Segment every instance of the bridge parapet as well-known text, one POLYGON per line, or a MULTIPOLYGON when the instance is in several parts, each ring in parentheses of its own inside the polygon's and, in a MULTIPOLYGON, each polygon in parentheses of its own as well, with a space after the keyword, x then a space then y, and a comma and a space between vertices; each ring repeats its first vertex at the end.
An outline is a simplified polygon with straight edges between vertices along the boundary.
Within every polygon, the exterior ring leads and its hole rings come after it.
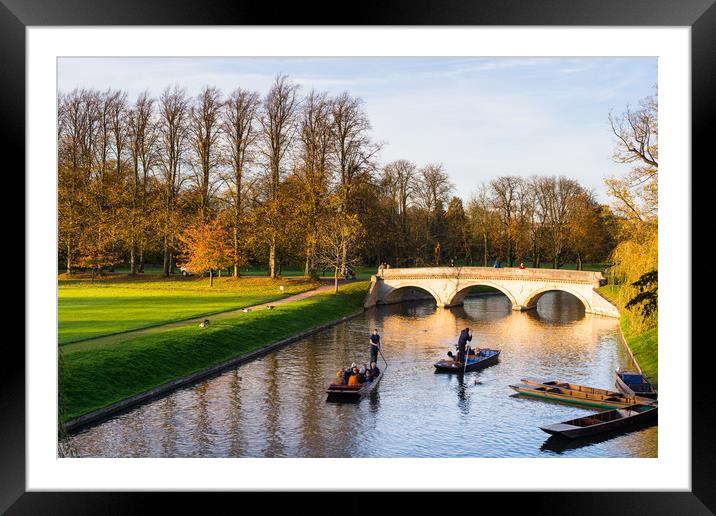
POLYGON ((605 283, 606 279, 601 272, 589 271, 579 271, 555 269, 514 268, 474 267, 430 267, 428 268, 405 268, 385 269, 377 276, 385 280, 445 278, 456 279, 481 279, 504 280, 533 281, 554 281, 574 283, 587 283, 596 286, 600 286, 605 283))
POLYGON ((532 269, 479 267, 428 267, 426 268, 406 268, 386 269, 373 276, 370 293, 366 298, 365 306, 369 307, 378 304, 388 304, 407 300, 432 297, 439 306, 453 306, 462 304, 472 287, 481 285, 495 288, 507 296, 515 310, 527 310, 535 308, 539 299, 544 293, 555 290, 568 292, 578 298, 585 305, 585 312, 618 317, 618 309, 593 290, 607 282, 601 272, 585 271, 573 271, 549 269, 532 269))

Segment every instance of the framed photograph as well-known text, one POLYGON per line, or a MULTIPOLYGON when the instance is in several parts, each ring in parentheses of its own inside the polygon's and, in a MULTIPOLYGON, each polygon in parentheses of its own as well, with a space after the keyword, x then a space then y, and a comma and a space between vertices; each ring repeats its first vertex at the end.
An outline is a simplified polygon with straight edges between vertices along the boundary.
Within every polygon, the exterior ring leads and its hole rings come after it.
POLYGON ((648 1, 632 4, 547 1, 532 5, 491 2, 367 6, 350 21, 290 6, 283 11, 236 4, 74 2, 4 1, 1 7, 5 146, 26 158, 26 342, 4 361, 1 509, 10 513, 87 512, 101 502, 127 513, 144 502, 130 491, 378 491, 531 492, 515 499, 539 511, 585 509, 579 513, 711 513, 716 506, 705 352, 692 344, 691 259, 691 172, 705 166, 707 127, 714 112, 716 8, 711 1, 648 1))

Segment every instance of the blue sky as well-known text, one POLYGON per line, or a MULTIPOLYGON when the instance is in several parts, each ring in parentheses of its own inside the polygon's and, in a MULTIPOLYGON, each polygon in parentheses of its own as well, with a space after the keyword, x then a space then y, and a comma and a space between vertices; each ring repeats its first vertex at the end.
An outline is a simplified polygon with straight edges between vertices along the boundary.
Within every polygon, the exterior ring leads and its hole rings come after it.
POLYGON ((621 113, 627 105, 636 105, 641 98, 654 93, 657 80, 657 58, 467 58, 463 57, 401 58, 79 58, 59 58, 58 85, 62 92, 76 87, 125 89, 132 98, 145 89, 158 96, 167 85, 180 84, 193 96, 206 84, 215 85, 227 93, 238 87, 254 89, 264 95, 277 73, 287 74, 307 92, 314 88, 335 94, 345 90, 364 99, 376 140, 385 142, 380 160, 408 159, 420 166, 430 162, 442 163, 456 187, 455 193, 467 199, 480 183, 502 174, 563 174, 577 179, 606 202, 603 178, 626 173, 626 168, 611 161, 614 140, 607 119, 609 112, 621 113))

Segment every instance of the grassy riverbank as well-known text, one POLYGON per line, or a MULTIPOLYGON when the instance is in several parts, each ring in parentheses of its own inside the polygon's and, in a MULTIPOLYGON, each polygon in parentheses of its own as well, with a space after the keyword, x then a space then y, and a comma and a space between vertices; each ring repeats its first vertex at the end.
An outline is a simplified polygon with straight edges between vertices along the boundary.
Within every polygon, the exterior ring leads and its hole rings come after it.
POLYGON ((207 278, 147 276, 133 278, 129 275, 117 274, 96 280, 85 277, 68 277, 62 274, 58 280, 58 335, 60 345, 141 328, 145 328, 181 320, 268 302, 315 288, 319 283, 296 278, 276 280, 265 278, 216 278, 214 286, 209 288, 207 278), (285 288, 282 294, 279 289, 282 284, 285 288))
POLYGON ((341 286, 338 294, 328 293, 277 306, 272 310, 258 310, 220 319, 203 330, 194 324, 175 327, 159 333, 139 336, 113 346, 65 352, 60 348, 62 355, 60 363, 60 392, 62 421, 66 421, 168 382, 252 351, 295 334, 346 316, 360 309, 368 286, 368 282, 362 281, 341 286))
MULTIPOLYGON (((636 315, 620 306, 621 317, 620 318, 620 326, 623 334, 634 356, 643 372, 654 385, 658 385, 658 328, 653 328, 643 331, 634 329, 636 325, 636 315)), ((599 292, 607 298, 613 301, 615 297, 617 286, 613 285, 608 285, 598 289, 599 292)))

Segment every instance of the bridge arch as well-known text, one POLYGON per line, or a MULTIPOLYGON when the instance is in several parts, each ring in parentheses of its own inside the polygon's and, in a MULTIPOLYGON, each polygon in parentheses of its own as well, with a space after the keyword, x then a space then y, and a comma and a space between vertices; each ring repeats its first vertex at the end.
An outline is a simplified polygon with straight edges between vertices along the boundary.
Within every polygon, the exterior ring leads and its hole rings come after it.
POLYGON ((408 283, 393 285, 390 291, 383 296, 382 303, 385 304, 389 304, 412 300, 424 299, 426 294, 430 296, 438 306, 442 305, 439 295, 428 286, 424 285, 419 285, 411 282, 408 283))
POLYGON ((593 312, 591 305, 587 299, 581 294, 575 290, 568 288, 559 286, 550 286, 535 290, 526 297, 524 304, 524 309, 535 309, 540 298, 546 293, 552 291, 556 291, 565 292, 570 294, 579 300, 580 300, 584 307, 587 314, 593 312))
POLYGON ((497 284, 489 281, 481 280, 475 280, 477 281, 472 281, 459 286, 458 288, 447 301, 448 306, 454 306, 463 304, 465 298, 469 293, 470 289, 477 286, 484 286, 493 288, 506 296, 509 300, 513 308, 519 307, 515 297, 512 293, 503 286, 497 284))

